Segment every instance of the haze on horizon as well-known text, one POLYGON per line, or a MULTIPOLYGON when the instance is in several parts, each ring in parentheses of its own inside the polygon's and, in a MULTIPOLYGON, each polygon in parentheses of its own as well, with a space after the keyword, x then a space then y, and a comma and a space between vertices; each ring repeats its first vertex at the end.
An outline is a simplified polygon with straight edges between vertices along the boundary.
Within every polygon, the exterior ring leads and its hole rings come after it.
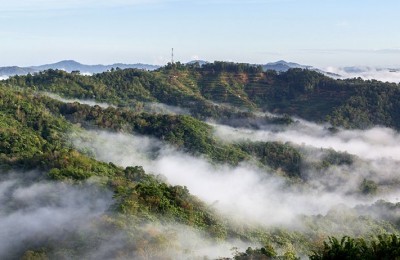
POLYGON ((12 1, 0 0, 0 29, 2 33, 2 40, 0 44, 0 66, 27 66, 45 64, 67 59, 73 59, 86 64, 138 63, 165 64, 170 60, 171 47, 175 47, 175 59, 184 62, 196 59, 212 61, 217 60, 256 63, 262 64, 279 60, 286 60, 317 67, 346 66, 400 67, 400 35, 395 33, 400 25, 398 17, 399 1, 356 0, 352 1, 338 0, 319 1, 315 0, 254 0, 248 1, 230 0, 146 0, 119 0, 111 1, 99 0, 67 1, 45 0, 18 0, 12 1))

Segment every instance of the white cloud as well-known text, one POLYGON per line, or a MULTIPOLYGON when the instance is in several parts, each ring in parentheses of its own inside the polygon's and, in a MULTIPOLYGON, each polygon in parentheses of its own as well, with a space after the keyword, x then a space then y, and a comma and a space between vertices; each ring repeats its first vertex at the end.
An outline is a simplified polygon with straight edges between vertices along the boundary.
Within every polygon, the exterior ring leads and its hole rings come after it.
POLYGON ((328 67, 323 70, 340 75, 339 79, 340 78, 355 78, 360 77, 366 80, 371 80, 373 79, 385 82, 389 82, 400 83, 400 69, 381 68, 365 67, 328 67))

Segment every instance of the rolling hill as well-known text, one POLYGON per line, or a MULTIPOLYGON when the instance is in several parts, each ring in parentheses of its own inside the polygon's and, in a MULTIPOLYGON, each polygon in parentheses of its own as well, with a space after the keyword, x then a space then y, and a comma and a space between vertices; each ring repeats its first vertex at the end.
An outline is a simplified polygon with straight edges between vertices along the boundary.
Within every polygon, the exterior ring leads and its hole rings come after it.
POLYGON ((355 255, 355 260, 366 256, 391 258, 398 256, 399 226, 399 203, 395 202, 400 181, 397 172, 399 166, 398 143, 400 89, 398 84, 358 79, 336 80, 309 69, 293 68, 279 73, 248 64, 214 62, 201 65, 175 63, 150 71, 139 69, 119 69, 86 76, 52 68, 32 75, 14 76, 0 83, 0 225, 5 232, 0 234, 0 257, 6 259, 183 259, 196 259, 230 257, 237 259, 293 259, 302 258, 321 259, 332 254, 355 255), (155 104, 166 109, 155 111, 147 108, 155 104), (100 107, 94 102, 109 103, 100 107))

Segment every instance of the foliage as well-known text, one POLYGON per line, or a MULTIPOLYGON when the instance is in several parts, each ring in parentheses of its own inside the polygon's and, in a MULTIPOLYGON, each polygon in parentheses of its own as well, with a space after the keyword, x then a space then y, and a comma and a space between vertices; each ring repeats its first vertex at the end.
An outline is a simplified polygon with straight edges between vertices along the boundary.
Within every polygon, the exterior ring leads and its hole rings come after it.
MULTIPOLYGON (((79 131, 80 127, 104 129, 153 136, 185 152, 206 157, 215 162, 236 164, 255 157, 258 161, 291 177, 301 177, 302 155, 298 148, 278 142, 248 142, 236 144, 226 144, 213 137, 213 128, 199 120, 211 117, 220 122, 227 122, 249 118, 252 110, 259 109, 301 116, 315 121, 326 120, 337 126, 352 128, 366 128, 377 124, 400 129, 400 96, 399 85, 358 79, 346 80, 334 80, 312 71, 296 69, 284 73, 262 72, 259 67, 246 64, 217 62, 202 66, 194 65, 172 64, 153 72, 134 70, 120 70, 87 76, 55 70, 50 70, 33 75, 12 77, 0 85, 0 165, 3 170, 36 169, 43 173, 43 178, 77 184, 94 177, 100 180, 98 184, 114 191, 114 205, 93 225, 100 226, 103 232, 85 233, 76 230, 65 232, 59 238, 47 241, 37 247, 27 243, 27 248, 17 256, 27 259, 61 258, 66 255, 72 258, 89 248, 96 248, 103 241, 108 241, 119 233, 124 246, 116 252, 110 253, 110 257, 132 258, 134 249, 142 252, 157 251, 161 257, 161 249, 167 247, 174 234, 158 232, 140 232, 139 227, 148 222, 161 224, 178 223, 203 231, 214 240, 223 240, 229 238, 239 238, 245 241, 262 241, 266 246, 259 248, 250 248, 236 257, 240 259, 259 257, 291 259, 296 257, 290 250, 280 257, 268 243, 283 245, 298 243, 308 249, 312 239, 350 232, 348 226, 358 227, 361 234, 364 227, 375 233, 394 232, 392 224, 398 224, 398 216, 387 209, 396 209, 400 206, 379 202, 374 205, 390 223, 346 212, 332 210, 325 216, 304 217, 303 221, 308 228, 307 235, 302 235, 295 232, 271 231, 250 225, 233 224, 216 214, 213 209, 188 192, 187 187, 167 185, 161 177, 148 174, 139 166, 131 166, 124 169, 113 164, 97 161, 88 154, 76 150, 67 138, 69 131, 79 131), (145 102, 157 102, 189 108, 192 116, 143 113, 142 107, 145 102), (36 91, 47 91, 61 94, 66 97, 97 100, 120 106, 105 109, 98 106, 91 107, 77 103, 67 104, 39 95, 36 91)), ((344 238, 340 241, 332 238, 324 244, 324 248, 312 254, 311 259, 332 259, 339 257, 359 259, 394 259, 398 257, 399 239, 396 235, 379 237, 371 242, 361 239, 344 238)), ((338 153, 331 150, 322 159, 322 169, 331 165, 351 165, 355 158, 345 153, 338 153)), ((378 187, 372 180, 364 179, 360 186, 360 192, 374 195, 378 187)), ((288 116, 277 118, 261 118, 272 124, 289 124, 294 121, 288 116)))
POLYGON ((266 259, 273 259, 292 260, 296 260, 300 259, 291 251, 287 251, 282 255, 278 255, 275 250, 271 245, 267 244, 266 246, 259 248, 250 248, 252 247, 247 248, 245 252, 235 252, 234 257, 235 260, 246 260, 255 259, 259 260, 266 259))
POLYGON ((375 259, 400 259, 400 238, 393 234, 391 235, 380 235, 375 239, 370 242, 368 242, 363 239, 356 239, 346 236, 339 241, 336 237, 329 237, 328 242, 325 242, 322 250, 313 253, 310 257, 311 260, 328 259, 358 259, 362 260, 375 259))
MULTIPOLYGON (((118 215, 130 218, 121 217, 123 225, 130 225, 137 228, 142 223, 149 221, 153 222, 180 223, 202 230, 215 239, 226 239, 228 226, 206 205, 197 198, 191 195, 186 187, 168 185, 160 179, 147 173, 140 166, 131 166, 124 169, 110 163, 100 162, 74 149, 69 142, 67 136, 68 131, 72 131, 73 126, 64 119, 49 112, 50 103, 46 103, 44 99, 32 93, 13 90, 8 88, 0 87, 0 139, 0 165, 8 169, 36 169, 46 174, 41 177, 46 177, 55 181, 67 181, 78 185, 82 181, 94 176, 103 178, 100 183, 105 183, 115 194, 113 208, 108 219, 109 223, 118 223, 118 215)), ((33 242, 31 249, 20 253, 24 259, 41 259, 54 258, 63 249, 68 249, 72 255, 77 254, 86 247, 95 247, 99 242, 101 236, 111 236, 116 232, 123 232, 117 226, 110 227, 110 234, 103 235, 98 233, 86 234, 82 241, 77 230, 66 231, 60 240, 54 238, 41 242, 44 249, 36 250, 33 242)), ((191 118, 177 118, 177 122, 184 125, 183 131, 193 131, 191 118)), ((163 118, 159 118, 159 124, 167 125, 167 121, 163 122, 163 118)), ((159 128, 155 126, 148 131, 155 131, 159 128)), ((26 242, 27 248, 32 244, 26 242)), ((197 127, 205 127, 204 123, 197 127)))
POLYGON ((400 221, 399 217, 400 213, 400 203, 393 203, 386 201, 382 200, 378 200, 373 204, 368 206, 366 205, 359 205, 355 208, 359 214, 364 215, 370 214, 370 212, 373 212, 373 217, 377 219, 382 219, 389 222, 394 224, 399 230, 400 226, 400 221))
POLYGON ((120 109, 111 107, 104 109, 98 106, 91 107, 77 103, 64 103, 45 98, 47 106, 53 112, 64 116, 73 123, 79 123, 87 127, 92 127, 94 125, 100 128, 152 136, 157 138, 187 152, 194 154, 201 154, 206 156, 213 160, 233 164, 237 164, 247 158, 247 155, 240 150, 233 146, 225 144, 213 137, 212 132, 212 128, 207 124, 189 116, 181 115, 169 115, 142 113, 137 113, 133 111, 125 109, 120 109))
POLYGON ((370 180, 368 180, 364 178, 360 186, 360 190, 363 194, 368 195, 373 195, 377 192, 378 188, 378 186, 374 181, 370 180))
POLYGON ((249 142, 238 144, 238 147, 244 151, 253 155, 257 157, 263 163, 275 169, 280 169, 284 171, 288 176, 293 177, 300 177, 300 169, 301 165, 302 157, 299 151, 294 148, 288 143, 283 144, 279 142, 249 142))
POLYGON ((40 250, 36 251, 28 250, 29 251, 25 252, 21 259, 24 260, 47 260, 49 259, 47 255, 46 254, 45 250, 40 250))
POLYGON ((246 249, 246 251, 242 253, 237 253, 234 257, 234 259, 238 260, 243 259, 252 259, 256 258, 257 259, 271 259, 277 256, 277 255, 273 247, 271 246, 265 246, 267 247, 258 248, 254 248, 254 249, 250 247, 246 249))
POLYGON ((108 182, 111 188, 116 191, 115 198, 116 200, 115 207, 117 211, 134 218, 154 221, 154 217, 167 221, 182 223, 208 232, 211 237, 222 239, 226 238, 227 232, 227 228, 213 212, 209 210, 207 206, 197 198, 191 195, 186 187, 178 186, 171 186, 161 181, 154 176, 146 174, 141 167, 127 167, 124 171, 124 175, 130 178, 124 178, 121 176, 117 176, 108 182))
POLYGON ((119 70, 97 74, 91 77, 68 73, 56 70, 50 70, 32 75, 11 77, 5 84, 31 89, 58 93, 64 96, 85 99, 92 99, 117 105, 138 108, 142 107, 141 102, 158 102, 188 108, 193 116, 202 119, 211 117, 217 119, 225 119, 240 115, 236 110, 226 106, 217 105, 213 102, 228 104, 238 107, 252 110, 259 109, 299 116, 309 120, 318 121, 328 121, 334 125, 349 128, 367 128, 377 124, 400 129, 400 89, 398 84, 380 82, 375 80, 365 81, 361 79, 334 80, 315 71, 299 69, 291 69, 286 72, 278 73, 271 71, 263 72, 261 67, 244 64, 221 62, 213 62, 198 67, 192 64, 184 65, 179 63, 171 64, 152 72, 133 69, 119 70))
POLYGON ((347 165, 351 165, 355 162, 356 158, 357 157, 353 155, 346 152, 338 152, 332 149, 327 149, 325 150, 321 149, 324 153, 321 159, 314 165, 317 169, 324 170, 334 165, 339 166, 347 165))
POLYGON ((351 165, 354 161, 354 156, 346 152, 338 152, 332 149, 328 149, 330 150, 327 150, 326 154, 322 160, 324 164, 331 165, 351 165))

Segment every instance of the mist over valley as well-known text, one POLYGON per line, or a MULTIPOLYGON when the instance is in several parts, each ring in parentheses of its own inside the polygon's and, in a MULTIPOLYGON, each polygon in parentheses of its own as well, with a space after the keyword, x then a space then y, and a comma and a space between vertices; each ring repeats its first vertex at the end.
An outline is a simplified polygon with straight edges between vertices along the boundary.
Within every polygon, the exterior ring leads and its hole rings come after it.
POLYGON ((400 157, 398 112, 400 107, 398 84, 360 79, 334 79, 307 68, 293 68, 278 73, 255 65, 227 62, 214 62, 201 65, 172 63, 152 71, 133 69, 107 71, 89 76, 52 69, 26 76, 14 76, 0 82, 0 138, 0 163, 1 169, 0 198, 4 203, 1 209, 0 224, 3 228, 1 256, 12 259, 27 257, 106 259, 219 259, 224 257, 242 259, 253 256, 289 259, 316 257, 334 246, 333 237, 352 243, 356 249, 366 252, 387 242, 394 244, 383 254, 396 255, 396 240, 399 234, 399 175, 400 157))

